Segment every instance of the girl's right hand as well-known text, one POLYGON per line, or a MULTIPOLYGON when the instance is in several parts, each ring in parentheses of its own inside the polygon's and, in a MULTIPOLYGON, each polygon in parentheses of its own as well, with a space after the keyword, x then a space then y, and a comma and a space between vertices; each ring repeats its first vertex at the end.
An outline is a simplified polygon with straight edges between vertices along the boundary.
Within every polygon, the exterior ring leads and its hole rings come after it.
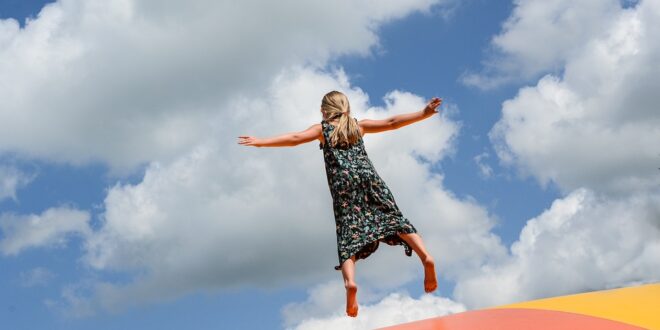
POLYGON ((238 144, 240 144, 246 146, 252 146, 259 147, 259 139, 255 137, 251 136, 239 136, 239 139, 238 144))
POLYGON ((442 99, 440 98, 435 97, 431 99, 424 109, 424 113, 426 114, 433 113, 437 113, 439 112, 435 109, 440 106, 442 102, 442 99))

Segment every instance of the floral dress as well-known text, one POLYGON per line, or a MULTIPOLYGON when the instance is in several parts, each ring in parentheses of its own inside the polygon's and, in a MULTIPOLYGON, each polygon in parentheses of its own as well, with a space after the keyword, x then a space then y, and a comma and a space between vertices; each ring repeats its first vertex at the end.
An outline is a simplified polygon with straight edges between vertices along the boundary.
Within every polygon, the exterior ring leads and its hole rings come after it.
POLYGON ((377 173, 367 154, 361 137, 352 146, 344 147, 330 147, 329 138, 334 126, 323 119, 321 123, 325 143, 320 143, 319 148, 323 150, 324 159, 328 183, 333 201, 333 208, 335 217, 339 266, 334 266, 335 270, 340 270, 344 261, 355 255, 356 260, 364 259, 377 250, 380 240, 391 246, 398 245, 403 245, 407 256, 412 256, 412 248, 396 234, 399 233, 417 233, 416 229, 402 214, 397 205, 391 192, 385 183, 377 173))

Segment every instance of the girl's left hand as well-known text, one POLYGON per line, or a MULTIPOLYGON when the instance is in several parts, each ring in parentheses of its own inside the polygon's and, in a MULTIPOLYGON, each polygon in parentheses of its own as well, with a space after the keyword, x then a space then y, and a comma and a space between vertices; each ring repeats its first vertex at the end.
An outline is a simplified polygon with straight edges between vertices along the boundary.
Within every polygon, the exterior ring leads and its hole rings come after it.
POLYGON ((442 102, 442 100, 441 98, 433 97, 428 103, 424 110, 424 113, 437 113, 439 112, 435 109, 440 106, 442 102))
POLYGON ((259 147, 259 139, 255 137, 251 136, 239 136, 239 140, 238 144, 240 144, 246 146, 252 146, 259 147))

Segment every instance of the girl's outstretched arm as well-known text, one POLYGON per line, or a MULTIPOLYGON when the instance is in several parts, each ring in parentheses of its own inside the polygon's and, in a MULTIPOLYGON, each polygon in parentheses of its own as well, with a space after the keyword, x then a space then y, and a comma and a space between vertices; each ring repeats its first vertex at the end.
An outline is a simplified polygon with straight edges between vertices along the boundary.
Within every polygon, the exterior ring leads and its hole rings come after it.
POLYGON ((309 142, 320 138, 322 131, 321 124, 314 124, 304 131, 288 133, 269 138, 258 138, 251 136, 239 136, 238 144, 247 146, 264 147, 277 147, 296 146, 300 144, 309 142))
POLYGON ((424 109, 416 112, 395 115, 385 119, 379 120, 375 120, 367 119, 359 121, 359 124, 363 129, 365 133, 377 133, 379 132, 397 129, 402 127, 427 118, 438 112, 436 108, 441 105, 442 99, 435 97, 430 100, 424 109))

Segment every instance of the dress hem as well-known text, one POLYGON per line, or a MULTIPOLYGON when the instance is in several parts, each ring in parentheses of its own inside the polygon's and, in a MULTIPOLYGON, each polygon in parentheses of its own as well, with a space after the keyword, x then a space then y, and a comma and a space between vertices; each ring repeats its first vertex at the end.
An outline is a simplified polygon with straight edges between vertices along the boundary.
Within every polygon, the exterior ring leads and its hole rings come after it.
POLYGON ((334 266, 334 269, 340 271, 343 263, 347 260, 352 256, 356 256, 355 262, 361 259, 365 259, 377 250, 380 242, 383 242, 387 244, 392 246, 397 245, 403 245, 405 255, 412 256, 412 247, 400 237, 396 243, 391 244, 386 240, 392 236, 398 236, 398 233, 405 233, 409 234, 418 232, 414 226, 410 225, 410 229, 405 227, 395 230, 386 231, 385 233, 381 234, 378 238, 368 241, 364 244, 355 252, 350 254, 348 258, 342 260, 340 257, 340 262, 338 266, 334 266), (376 243, 371 251, 365 251, 364 249, 376 243))

